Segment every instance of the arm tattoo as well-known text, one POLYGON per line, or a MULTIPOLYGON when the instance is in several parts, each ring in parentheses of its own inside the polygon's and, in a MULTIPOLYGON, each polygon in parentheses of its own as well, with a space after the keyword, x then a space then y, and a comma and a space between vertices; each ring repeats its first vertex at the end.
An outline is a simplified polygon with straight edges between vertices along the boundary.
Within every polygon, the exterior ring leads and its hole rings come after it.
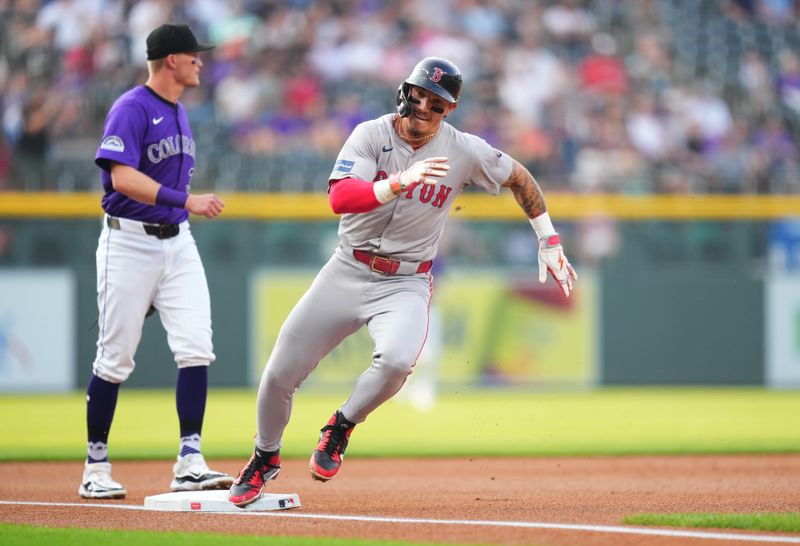
POLYGON ((534 218, 547 211, 546 208, 544 197, 540 187, 530 172, 521 164, 515 160, 510 177, 502 186, 510 188, 520 206, 529 218, 534 218))

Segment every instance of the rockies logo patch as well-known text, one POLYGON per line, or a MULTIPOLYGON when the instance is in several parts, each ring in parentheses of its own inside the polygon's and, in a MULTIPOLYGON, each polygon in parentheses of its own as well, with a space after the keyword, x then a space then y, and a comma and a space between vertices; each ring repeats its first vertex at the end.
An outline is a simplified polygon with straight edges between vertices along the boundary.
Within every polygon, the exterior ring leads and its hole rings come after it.
POLYGON ((100 149, 103 149, 116 152, 124 152, 124 144, 123 140, 119 136, 112 135, 105 138, 100 145, 100 149))

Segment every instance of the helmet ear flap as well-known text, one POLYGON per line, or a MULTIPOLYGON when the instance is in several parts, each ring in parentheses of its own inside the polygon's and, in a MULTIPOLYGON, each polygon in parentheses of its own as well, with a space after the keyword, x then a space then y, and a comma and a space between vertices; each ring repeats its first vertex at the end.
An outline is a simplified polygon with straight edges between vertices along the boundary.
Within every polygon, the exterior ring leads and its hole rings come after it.
POLYGON ((398 88, 396 102, 397 113, 402 117, 408 117, 412 111, 412 106, 409 98, 410 84, 403 82, 398 88))

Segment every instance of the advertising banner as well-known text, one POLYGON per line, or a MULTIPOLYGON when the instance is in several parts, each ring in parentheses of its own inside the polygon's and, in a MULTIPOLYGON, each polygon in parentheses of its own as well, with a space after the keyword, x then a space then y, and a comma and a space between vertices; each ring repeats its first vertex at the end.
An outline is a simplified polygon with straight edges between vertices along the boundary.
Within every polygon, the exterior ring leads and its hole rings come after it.
MULTIPOLYGON (((583 274, 571 298, 566 300, 551 280, 545 285, 538 284, 535 274, 516 275, 505 271, 479 272, 450 268, 446 276, 435 277, 429 336, 413 375, 434 375, 440 384, 458 386, 585 386, 594 384, 597 373, 597 283, 591 274, 583 274)), ((314 273, 306 271, 267 271, 256 272, 251 282, 251 382, 257 384, 283 321, 313 280, 314 273)), ((366 328, 362 328, 324 358, 308 380, 310 384, 349 386, 370 364, 372 343, 366 328)))
POLYGON ((766 384, 772 387, 795 388, 800 387, 800 274, 774 274, 769 277, 766 284, 765 341, 766 339, 766 384))
POLYGON ((75 305, 73 273, 67 270, 17 269, 0 270, 0 392, 43 392, 66 391, 74 389, 75 345, 75 305))

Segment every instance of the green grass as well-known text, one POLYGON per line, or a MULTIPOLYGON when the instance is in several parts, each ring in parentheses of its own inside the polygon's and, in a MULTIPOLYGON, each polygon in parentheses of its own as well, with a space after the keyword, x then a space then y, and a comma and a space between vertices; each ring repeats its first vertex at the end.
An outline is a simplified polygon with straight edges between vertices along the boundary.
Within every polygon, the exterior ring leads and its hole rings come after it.
MULTIPOLYGON (((348 456, 455 456, 488 455, 510 456, 573 455, 754 453, 800 453, 800 427, 796 427, 796 416, 800 414, 800 391, 776 391, 759 388, 619 388, 576 392, 464 391, 443 395, 432 413, 419 413, 397 400, 380 407, 358 430, 348 456)), ((3 395, 0 400, 0 460, 82 460, 85 455, 85 393, 77 392, 63 395, 3 395)), ((178 427, 172 390, 148 391, 122 388, 110 441, 113 460, 173 458, 177 448, 178 427)), ((202 445, 208 458, 242 458, 250 454, 255 426, 255 389, 210 391, 202 445)), ((0 524, 0 543, 4 545, 80 545, 94 543, 158 546, 218 544, 221 536, 212 534, 46 528, 0 524)), ((646 514, 625 517, 626 524, 800 532, 800 513, 778 514, 646 514)), ((319 429, 346 397, 346 393, 335 395, 309 391, 297 395, 293 415, 284 437, 283 457, 306 457, 316 443, 319 429)), ((234 546, 318 545, 320 538, 224 536, 225 543, 234 546)), ((325 539, 326 544, 396 545, 412 543, 325 539)))
MULTIPOLYGON (((431 413, 419 413, 399 401, 391 401, 375 411, 356 433, 349 456, 446 456, 487 455, 496 456, 747 453, 800 453, 800 429, 795 421, 800 412, 800 391, 777 391, 758 388, 631 388, 565 392, 467 391, 444 395, 431 413)), ((85 455, 85 395, 81 392, 62 395, 3 395, 0 403, 0 460, 81 460, 85 455)), ((148 391, 122 388, 110 440, 113 460, 172 458, 177 450, 178 427, 172 390, 148 391)), ((210 391, 203 437, 203 450, 209 458, 248 456, 255 430, 255 389, 239 390, 214 390, 210 391)), ((346 397, 346 393, 335 395, 301 391, 295 399, 294 412, 284 437, 283 457, 306 457, 316 443, 321 426, 346 397)))
POLYGON ((317 546, 323 542, 326 546, 433 546, 433 543, 415 543, 395 541, 362 540, 350 538, 344 539, 311 537, 222 535, 206 533, 132 531, 68 528, 53 528, 22 525, 0 524, 0 542, 5 546, 51 546, 55 544, 59 546, 84 546, 88 544, 123 544, 127 546, 215 546, 222 544, 229 546, 317 546))
POLYGON ((659 514, 638 514, 626 517, 622 521, 627 524, 678 527, 737 529, 757 531, 791 532, 795 533, 800 532, 800 513, 796 512, 789 513, 720 514, 711 513, 659 514))

